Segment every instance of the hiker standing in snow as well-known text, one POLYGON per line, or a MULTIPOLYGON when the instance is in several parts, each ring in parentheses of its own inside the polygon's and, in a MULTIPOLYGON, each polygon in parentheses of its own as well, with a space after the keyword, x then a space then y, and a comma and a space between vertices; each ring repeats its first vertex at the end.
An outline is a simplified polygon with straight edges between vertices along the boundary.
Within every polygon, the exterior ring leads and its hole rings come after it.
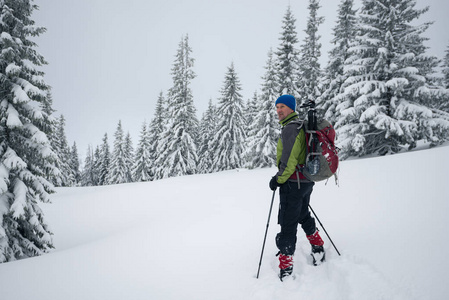
POLYGON ((304 130, 297 121, 299 117, 295 111, 296 107, 296 99, 290 95, 282 95, 275 102, 279 122, 282 126, 281 135, 277 145, 277 165, 279 170, 272 178, 269 183, 270 189, 274 191, 280 186, 280 204, 278 218, 278 223, 282 230, 276 235, 276 244, 279 250, 280 272, 279 276, 282 282, 284 277, 291 275, 293 270, 293 255, 295 251, 297 238, 296 236, 298 224, 300 224, 306 235, 312 247, 312 255, 315 266, 324 261, 325 257, 323 245, 324 243, 320 236, 316 227, 315 219, 310 216, 309 206, 310 196, 313 190, 314 182, 307 180, 300 171, 296 168, 298 164, 304 164, 306 159, 306 143, 304 130))

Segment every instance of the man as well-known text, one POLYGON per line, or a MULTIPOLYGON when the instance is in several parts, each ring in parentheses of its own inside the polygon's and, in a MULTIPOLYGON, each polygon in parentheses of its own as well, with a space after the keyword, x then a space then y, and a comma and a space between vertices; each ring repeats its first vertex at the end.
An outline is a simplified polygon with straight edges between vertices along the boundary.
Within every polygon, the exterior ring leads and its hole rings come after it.
POLYGON ((290 95, 282 95, 276 101, 276 109, 279 121, 282 126, 281 136, 277 145, 277 160, 278 172, 271 179, 269 185, 271 190, 275 191, 278 186, 280 187, 280 205, 279 209, 278 220, 281 230, 276 237, 276 244, 279 250, 280 272, 279 276, 281 281, 287 276, 291 275, 293 270, 293 255, 295 251, 297 238, 296 236, 298 223, 301 225, 311 245, 314 266, 320 264, 325 258, 323 245, 324 243, 317 230, 314 218, 312 218, 308 207, 314 183, 306 179, 297 168, 297 164, 304 164, 306 159, 306 145, 304 129, 301 128, 298 115, 295 111, 296 107, 296 99, 290 95))

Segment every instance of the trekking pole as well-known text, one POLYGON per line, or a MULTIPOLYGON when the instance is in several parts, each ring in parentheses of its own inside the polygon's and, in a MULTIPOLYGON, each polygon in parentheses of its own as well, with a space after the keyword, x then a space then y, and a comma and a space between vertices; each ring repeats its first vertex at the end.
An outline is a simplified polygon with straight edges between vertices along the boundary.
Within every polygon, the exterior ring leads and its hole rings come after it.
POLYGON ((268 219, 266 227, 265 235, 264 237, 262 249, 260 258, 258 270, 256 278, 258 279, 259 278, 259 274, 262 261, 264 249, 266 241, 267 234, 269 226, 270 218, 272 210, 276 190, 274 190, 269 211, 268 219))
POLYGON ((339 252, 329 235, 323 225, 314 211, 310 204, 309 203, 309 207, 314 215, 318 221, 320 225, 323 229, 329 239, 339 256, 341 256, 340 252, 339 252))

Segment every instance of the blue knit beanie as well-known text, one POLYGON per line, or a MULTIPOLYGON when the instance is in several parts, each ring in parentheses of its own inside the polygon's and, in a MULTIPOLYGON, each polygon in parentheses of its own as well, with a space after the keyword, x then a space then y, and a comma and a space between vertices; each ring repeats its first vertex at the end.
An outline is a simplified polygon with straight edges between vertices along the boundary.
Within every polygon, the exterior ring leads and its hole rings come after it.
POLYGON ((284 104, 290 108, 294 111, 296 110, 296 100, 294 97, 294 96, 286 94, 281 96, 276 100, 275 104, 276 106, 279 102, 280 103, 284 104))

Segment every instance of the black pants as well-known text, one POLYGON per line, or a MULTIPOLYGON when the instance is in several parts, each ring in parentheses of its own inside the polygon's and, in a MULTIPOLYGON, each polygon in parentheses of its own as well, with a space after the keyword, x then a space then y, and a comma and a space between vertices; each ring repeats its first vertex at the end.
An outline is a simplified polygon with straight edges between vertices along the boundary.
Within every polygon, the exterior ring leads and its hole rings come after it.
POLYGON ((312 235, 316 229, 315 219, 311 217, 309 209, 310 196, 312 192, 314 184, 313 182, 307 183, 301 183, 300 189, 298 189, 298 184, 295 182, 288 181, 280 187, 280 204, 278 218, 278 223, 281 227, 281 231, 276 235, 276 244, 281 253, 285 255, 293 255, 295 251, 297 238, 296 236, 298 223, 299 225, 300 223, 306 235, 312 235))

